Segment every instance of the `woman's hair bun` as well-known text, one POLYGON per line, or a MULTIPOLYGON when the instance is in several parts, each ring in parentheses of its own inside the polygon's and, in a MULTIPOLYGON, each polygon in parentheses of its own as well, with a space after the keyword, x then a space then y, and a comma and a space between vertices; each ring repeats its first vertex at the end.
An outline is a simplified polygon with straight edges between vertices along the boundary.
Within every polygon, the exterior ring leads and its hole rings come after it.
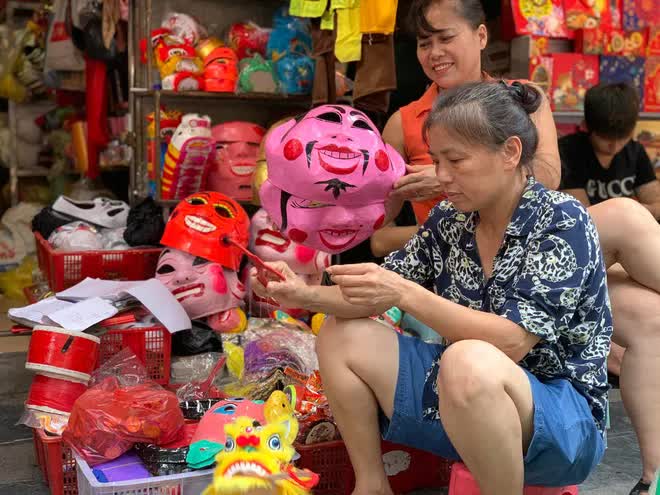
POLYGON ((515 101, 520 104, 527 114, 532 114, 536 112, 542 103, 542 96, 538 89, 531 85, 518 82, 514 82, 511 84, 506 86, 510 94, 515 101))

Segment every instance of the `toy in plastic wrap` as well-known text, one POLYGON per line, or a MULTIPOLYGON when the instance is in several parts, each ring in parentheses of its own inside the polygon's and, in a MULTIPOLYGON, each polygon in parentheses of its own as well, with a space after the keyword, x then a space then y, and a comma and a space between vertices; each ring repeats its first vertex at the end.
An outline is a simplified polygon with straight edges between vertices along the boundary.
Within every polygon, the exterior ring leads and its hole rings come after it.
POLYGON ((314 79, 314 62, 310 57, 302 55, 290 54, 279 59, 276 64, 277 77, 280 85, 280 91, 285 94, 294 95, 307 95, 311 93, 314 79))
POLYGON ((266 60, 258 54, 250 58, 243 59, 240 64, 240 70, 238 86, 238 91, 245 93, 273 93, 277 92, 278 85, 276 80, 274 63, 270 60, 266 60))
POLYGON ((381 227, 385 217, 385 202, 396 180, 405 173, 405 161, 392 147, 384 142, 375 126, 364 113, 349 106, 323 105, 310 111, 300 119, 292 119, 273 130, 266 138, 266 155, 268 167, 268 178, 260 188, 260 201, 273 221, 288 238, 308 247, 331 253, 340 253, 360 243, 381 227))
MULTIPOLYGON (((161 168, 163 167, 168 145, 177 128, 181 122, 182 116, 181 112, 174 110, 167 110, 161 107, 160 114, 160 150, 161 156, 160 160, 161 168)), ((157 172, 155 167, 156 159, 156 150, 158 146, 155 136, 155 120, 153 112, 147 116, 148 125, 147 126, 147 135, 149 139, 147 146, 147 167, 150 186, 150 191, 155 194, 157 172)))
MULTIPOLYGON (((196 319, 219 313, 241 311, 240 306, 245 295, 245 288, 240 281, 235 271, 224 269, 221 265, 176 249, 165 249, 159 259, 156 272, 156 278, 162 282, 172 293, 187 312, 191 319, 196 319)), ((244 329, 245 317, 235 317, 223 315, 223 319, 237 323, 241 323, 240 328, 227 328, 226 331, 239 331, 244 329)))
POLYGON ((188 44, 195 46, 201 38, 205 38, 207 35, 206 29, 192 16, 182 13, 168 13, 163 20, 161 26, 169 30, 172 34, 174 36, 188 44))
POLYGON ((235 121, 220 124, 213 127, 212 133, 215 149, 211 155, 209 169, 206 181, 206 189, 220 192, 229 196, 238 201, 249 201, 252 197, 252 176, 255 170, 258 150, 266 130, 260 126, 250 122, 235 121))
POLYGON ((211 122, 209 117, 196 114, 185 114, 170 141, 165 158, 162 176, 162 199, 181 199, 199 190, 206 170, 208 159, 212 149, 211 122))
POLYGON ((228 47, 218 47, 211 51, 209 55, 204 58, 204 66, 205 90, 209 92, 228 92, 233 93, 236 89, 239 75, 238 66, 238 58, 234 50, 228 47))
POLYGON ((203 60, 198 56, 192 43, 187 42, 176 36, 165 27, 152 31, 151 37, 155 63, 160 73, 162 88, 166 90, 183 91, 199 90, 203 89, 203 60))
MULTIPOLYGON (((321 282, 323 271, 330 265, 331 256, 327 253, 304 246, 292 241, 286 237, 282 233, 269 217, 267 212, 262 208, 253 215, 250 228, 250 250, 265 261, 285 261, 290 268, 310 285, 317 285, 321 282)), ((308 316, 308 312, 301 309, 283 308, 271 299, 264 299, 252 292, 250 309, 252 313, 261 316, 269 315, 277 310, 282 309, 289 315, 295 318, 302 318, 308 316)))
POLYGON ((179 203, 170 216, 165 228, 161 243, 167 247, 174 248, 219 264, 226 268, 235 271, 239 269, 244 252, 248 245, 249 233, 249 218, 244 209, 234 200, 222 194, 214 192, 201 192, 192 195, 179 203))
POLYGON ((239 398, 220 400, 204 414, 192 439, 187 457, 187 464, 194 469, 200 469, 214 465, 215 457, 224 447, 226 439, 224 430, 224 426, 240 416, 249 416, 262 423, 264 422, 264 401, 255 401, 239 398))
POLYGON ((263 424, 250 417, 239 417, 232 423, 225 426, 226 440, 224 448, 217 456, 217 464, 212 483, 202 495, 234 495, 258 493, 266 493, 280 495, 304 495, 310 493, 312 488, 318 484, 319 479, 318 475, 310 471, 295 468, 292 463, 295 453, 293 446, 297 429, 297 420, 292 417, 283 418, 278 421, 263 424))
POLYGON ((266 49, 270 35, 269 30, 261 28, 256 24, 252 22, 246 22, 244 23, 236 23, 231 26, 228 35, 229 45, 235 50, 239 60, 252 57, 257 54, 263 57, 266 57, 266 49))
POLYGON ((312 52, 311 24, 309 20, 289 15, 287 7, 283 7, 278 9, 273 18, 273 28, 268 41, 267 54, 268 58, 276 62, 288 54, 295 54, 311 56, 312 52))

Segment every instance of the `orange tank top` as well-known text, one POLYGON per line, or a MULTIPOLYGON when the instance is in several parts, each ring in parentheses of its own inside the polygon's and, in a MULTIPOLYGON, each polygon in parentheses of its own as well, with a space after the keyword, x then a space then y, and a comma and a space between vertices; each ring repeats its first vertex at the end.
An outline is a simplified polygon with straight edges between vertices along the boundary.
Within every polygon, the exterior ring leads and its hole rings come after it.
MULTIPOLYGON (((439 88, 436 84, 432 84, 423 95, 420 99, 413 102, 399 109, 401 118, 404 141, 404 150, 407 158, 407 162, 412 165, 425 165, 432 166, 433 162, 429 152, 428 146, 425 141, 422 132, 423 125, 432 107, 435 100, 439 94, 439 88)), ((438 197, 430 200, 422 201, 411 201, 411 202, 418 224, 423 224, 426 220, 430 211, 437 203, 446 198, 442 197, 438 197)))

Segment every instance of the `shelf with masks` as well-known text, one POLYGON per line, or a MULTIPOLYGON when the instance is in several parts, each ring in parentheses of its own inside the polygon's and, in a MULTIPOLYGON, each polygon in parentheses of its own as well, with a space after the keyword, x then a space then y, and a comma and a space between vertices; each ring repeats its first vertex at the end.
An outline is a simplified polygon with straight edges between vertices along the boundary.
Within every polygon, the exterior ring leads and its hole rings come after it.
POLYGON ((229 93, 215 92, 193 91, 151 90, 144 88, 132 88, 130 92, 137 97, 143 97, 152 98, 158 96, 163 99, 201 100, 206 103, 213 100, 226 101, 234 101, 257 102, 272 104, 279 104, 307 108, 311 107, 312 101, 311 96, 288 95, 268 93, 229 93))

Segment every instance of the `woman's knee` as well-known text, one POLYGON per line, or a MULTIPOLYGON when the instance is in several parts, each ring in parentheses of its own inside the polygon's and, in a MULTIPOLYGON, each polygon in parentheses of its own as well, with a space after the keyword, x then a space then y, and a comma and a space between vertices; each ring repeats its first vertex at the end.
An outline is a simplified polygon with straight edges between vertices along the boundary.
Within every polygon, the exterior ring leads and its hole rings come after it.
POLYGON ((467 407, 474 402, 499 391, 503 391, 503 387, 506 371, 502 364, 502 357, 507 358, 494 346, 486 342, 473 340, 465 340, 453 344, 446 349, 441 357, 437 383, 440 403, 457 407, 467 407))
POLYGON ((320 361, 334 360, 347 360, 355 350, 365 349, 369 339, 372 333, 369 329, 370 320, 360 319, 345 319, 334 317, 329 317, 325 322, 321 328, 316 340, 316 351, 320 361))
POLYGON ((657 223, 647 209, 638 202, 628 198, 614 198, 590 207, 588 210, 601 236, 607 236, 617 233, 623 234, 627 236, 641 229, 647 228, 651 225, 657 225, 657 223))

